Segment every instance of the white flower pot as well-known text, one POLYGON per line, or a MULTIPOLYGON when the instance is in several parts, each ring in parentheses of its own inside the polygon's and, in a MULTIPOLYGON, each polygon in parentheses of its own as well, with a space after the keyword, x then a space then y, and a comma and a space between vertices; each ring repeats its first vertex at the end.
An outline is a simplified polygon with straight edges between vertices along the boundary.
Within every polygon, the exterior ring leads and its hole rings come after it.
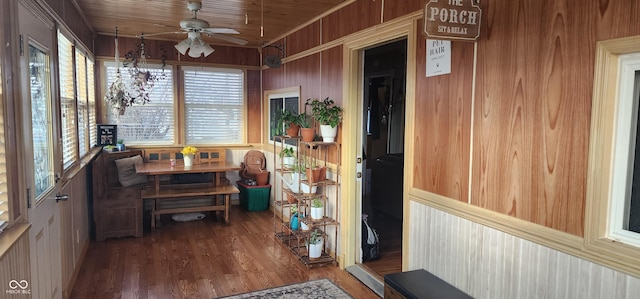
POLYGON ((184 166, 187 167, 191 167, 193 164, 193 155, 185 155, 183 156, 184 162, 184 166))
POLYGON ((317 219, 322 219, 324 215, 324 208, 322 207, 317 208, 315 207, 311 207, 311 211, 310 215, 312 219, 319 220, 317 219))
POLYGON ((323 243, 324 242, 321 242, 317 244, 308 244, 308 246, 309 258, 314 259, 314 258, 318 258, 322 255, 323 243))
POLYGON ((300 173, 294 172, 292 173, 285 173, 281 175, 284 183, 292 192, 297 193, 316 193, 316 186, 310 186, 304 183, 301 183, 302 177, 300 173))
POLYGON ((292 168, 295 163, 295 157, 283 157, 282 160, 282 167, 285 168, 292 168))
POLYGON ((301 230, 306 231, 308 231, 310 229, 308 225, 303 222, 302 220, 306 218, 304 216, 300 218, 299 218, 301 230))
POLYGON ((334 142, 337 134, 338 127, 332 127, 329 125, 320 125, 320 129, 322 138, 323 138, 323 142, 334 142))

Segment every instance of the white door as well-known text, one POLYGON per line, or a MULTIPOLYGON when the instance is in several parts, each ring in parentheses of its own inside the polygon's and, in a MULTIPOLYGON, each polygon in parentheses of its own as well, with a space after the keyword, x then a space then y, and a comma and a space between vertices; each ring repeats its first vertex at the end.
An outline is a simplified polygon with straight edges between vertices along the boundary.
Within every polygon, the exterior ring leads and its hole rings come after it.
POLYGON ((56 154, 58 151, 56 147, 57 134, 54 129, 54 98, 53 65, 54 27, 52 22, 29 1, 19 1, 20 54, 21 62, 21 97, 23 150, 25 157, 23 163, 29 204, 28 219, 31 223, 29 244, 30 250, 31 278, 29 285, 33 298, 62 298, 59 208, 56 199, 59 188, 56 178, 60 168, 56 154))

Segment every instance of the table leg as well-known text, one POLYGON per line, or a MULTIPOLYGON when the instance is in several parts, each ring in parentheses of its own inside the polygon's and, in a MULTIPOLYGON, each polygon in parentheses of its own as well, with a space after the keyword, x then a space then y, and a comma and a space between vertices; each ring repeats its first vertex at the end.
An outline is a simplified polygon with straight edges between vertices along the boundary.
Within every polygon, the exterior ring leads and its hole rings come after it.
POLYGON ((230 202, 230 194, 225 194, 224 197, 224 201, 225 209, 224 214, 225 212, 224 220, 225 218, 225 224, 229 225, 229 220, 230 202))
POLYGON ((156 199, 152 199, 153 201, 151 209, 151 229, 154 230, 156 226, 155 220, 156 218, 156 207, 157 201, 156 199))

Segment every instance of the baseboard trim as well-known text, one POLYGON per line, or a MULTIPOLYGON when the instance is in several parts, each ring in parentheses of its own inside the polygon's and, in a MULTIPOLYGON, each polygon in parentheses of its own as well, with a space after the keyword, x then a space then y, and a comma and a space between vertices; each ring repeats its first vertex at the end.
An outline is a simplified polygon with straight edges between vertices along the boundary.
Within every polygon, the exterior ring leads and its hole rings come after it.
POLYGON ((368 272, 361 264, 356 264, 351 266, 346 267, 345 270, 355 277, 377 294, 379 296, 382 298, 384 295, 384 283, 377 277, 368 272))
POLYGON ((85 258, 90 244, 90 239, 88 238, 84 245, 80 256, 76 262, 75 267, 70 280, 67 285, 64 291, 63 292, 63 298, 67 298, 66 299, 70 298, 70 292, 71 292, 76 281, 85 258))

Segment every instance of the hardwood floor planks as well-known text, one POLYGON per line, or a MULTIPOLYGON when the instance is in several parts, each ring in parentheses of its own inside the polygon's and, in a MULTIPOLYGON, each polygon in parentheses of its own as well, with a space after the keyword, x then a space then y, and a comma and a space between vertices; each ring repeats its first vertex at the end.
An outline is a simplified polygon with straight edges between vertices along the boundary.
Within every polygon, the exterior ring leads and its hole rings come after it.
POLYGON ((237 206, 233 206, 230 225, 224 225, 219 216, 216 220, 210 215, 200 221, 177 223, 164 216, 161 227, 152 232, 145 232, 144 238, 123 238, 91 243, 75 284, 71 292, 71 298, 213 298, 291 284, 315 279, 328 278, 356 298, 378 298, 375 294, 348 273, 335 266, 330 266, 308 269, 286 248, 273 236, 273 214, 268 211, 248 212, 237 206))

